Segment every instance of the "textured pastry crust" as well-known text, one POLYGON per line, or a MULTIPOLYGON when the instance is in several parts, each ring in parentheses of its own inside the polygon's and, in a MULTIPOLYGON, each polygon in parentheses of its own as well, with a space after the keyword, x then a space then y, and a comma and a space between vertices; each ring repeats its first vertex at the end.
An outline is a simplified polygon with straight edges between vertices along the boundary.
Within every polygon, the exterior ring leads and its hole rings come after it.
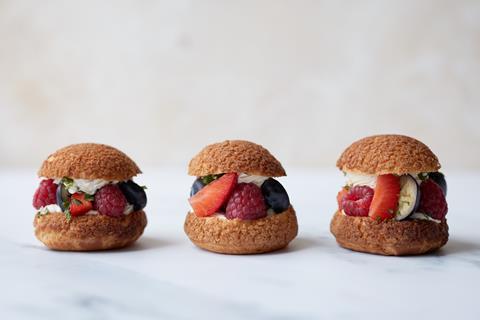
POLYGON ((270 252, 286 247, 290 241, 296 237, 298 230, 298 225, 294 209, 292 207, 279 214, 271 215, 264 218, 250 221, 236 219, 232 220, 222 219, 215 217, 202 218, 197 216, 191 212, 187 215, 184 227, 185 232, 194 244, 203 249, 219 253, 230 254, 252 254, 270 252))
POLYGON ((101 144, 87 143, 69 145, 61 149, 50 155, 43 163, 38 173, 39 177, 56 178, 68 177, 71 178, 78 178, 91 180, 96 179, 102 179, 112 181, 122 181, 127 180, 141 172, 135 162, 122 152, 110 146, 101 144))
POLYGON ((383 255, 416 255, 425 253, 436 250, 440 248, 448 242, 448 226, 445 219, 440 223, 423 220, 410 220, 398 221, 394 220, 376 221, 368 217, 349 217, 337 210, 331 222, 330 229, 337 241, 341 246, 352 250, 383 255))
POLYGON ((409 173, 432 172, 438 171, 440 167, 439 161, 433 152, 423 143, 413 138, 401 135, 377 135, 364 138, 355 142, 344 151, 337 162, 337 166, 341 171, 376 175, 385 174, 396 174, 400 175, 409 173))
POLYGON ((228 140, 223 142, 212 144, 207 146, 196 155, 189 163, 188 174, 196 176, 204 176, 212 174, 216 174, 232 172, 247 173, 245 174, 273 177, 285 176, 286 174, 284 169, 280 163, 268 150, 257 144, 248 141, 238 140, 228 140))
POLYGON ((34 220, 35 234, 38 239, 48 247, 52 249, 66 251, 87 251, 111 249, 124 247, 129 245, 136 241, 142 234, 147 224, 147 219, 144 211, 137 211, 119 218, 110 217, 103 215, 85 215, 72 218, 70 222, 67 221, 63 213, 52 213, 41 216, 36 216, 34 220))

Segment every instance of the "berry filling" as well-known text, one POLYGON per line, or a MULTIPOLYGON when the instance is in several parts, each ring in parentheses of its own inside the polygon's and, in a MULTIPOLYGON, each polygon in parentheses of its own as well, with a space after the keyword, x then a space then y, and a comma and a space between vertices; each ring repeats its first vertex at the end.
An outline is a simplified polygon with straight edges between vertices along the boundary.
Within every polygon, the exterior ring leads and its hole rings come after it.
POLYGON ((190 195, 189 202, 194 213, 200 217, 208 217, 216 214, 227 219, 232 219, 251 220, 263 218, 269 214, 282 213, 290 207, 290 203, 288 195, 284 188, 277 180, 267 177, 248 175, 241 173, 224 173, 226 174, 212 175, 197 178, 192 185, 190 195))
POLYGON ((367 186, 354 186, 344 195, 341 201, 341 206, 346 215, 353 216, 368 216, 370 205, 371 204, 374 192, 373 189, 367 186))
POLYGON ((347 174, 348 183, 337 195, 338 208, 347 216, 364 217, 368 216, 373 219, 380 221, 390 219, 395 219, 399 221, 406 219, 417 219, 428 220, 440 223, 446 216, 448 209, 446 200, 447 184, 444 175, 438 171, 433 173, 408 174, 399 176, 390 174, 375 176, 364 176, 347 174))
POLYGON ((440 220, 444 219, 446 215, 448 210, 448 206, 445 197, 443 189, 435 182, 431 179, 427 179, 421 183, 421 191, 422 195, 419 206, 418 211, 426 214, 435 219, 440 220))
POLYGON ((120 217, 142 209, 146 206, 147 200, 144 188, 138 185, 131 180, 122 182, 98 180, 73 179, 65 177, 61 179, 46 179, 42 180, 33 197, 33 205, 37 210, 38 216, 56 212, 64 213, 68 221, 73 217, 81 216, 87 214, 92 215, 99 214, 114 217, 120 217))

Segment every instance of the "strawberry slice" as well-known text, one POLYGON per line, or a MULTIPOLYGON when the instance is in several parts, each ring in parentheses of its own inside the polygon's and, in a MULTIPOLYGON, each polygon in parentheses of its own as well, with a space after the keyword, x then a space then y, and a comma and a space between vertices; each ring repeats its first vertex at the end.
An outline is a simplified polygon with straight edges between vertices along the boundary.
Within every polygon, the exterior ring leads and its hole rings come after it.
POLYGON ((200 217, 207 217, 217 212, 228 200, 237 182, 238 177, 237 173, 227 173, 205 186, 188 200, 195 214, 200 217))
POLYGON ((348 192, 347 188, 344 187, 338 192, 337 197, 338 209, 341 210, 343 209, 342 204, 343 199, 348 193, 348 192))
POLYGON ((92 209, 93 205, 91 201, 87 200, 86 195, 83 193, 75 193, 71 196, 69 210, 72 216, 78 216, 86 213, 92 209))
POLYGON ((400 181, 399 177, 391 174, 384 175, 377 176, 376 186, 374 190, 374 195, 370 206, 369 215, 372 219, 379 220, 389 219, 394 218, 396 209, 397 211, 400 191, 400 181))

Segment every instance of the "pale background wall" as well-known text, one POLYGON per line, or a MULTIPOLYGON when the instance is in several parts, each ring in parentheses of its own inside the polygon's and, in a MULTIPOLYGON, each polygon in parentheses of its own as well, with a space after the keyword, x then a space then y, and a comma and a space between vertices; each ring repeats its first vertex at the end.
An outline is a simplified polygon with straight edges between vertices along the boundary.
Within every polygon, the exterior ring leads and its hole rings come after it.
POLYGON ((432 147, 446 168, 480 168, 480 1, 141 1, 0 1, 0 166, 37 166, 49 153, 66 144, 83 141, 94 141, 112 144, 127 152, 141 165, 186 165, 191 156, 207 143, 228 138, 250 139, 266 145, 286 166, 333 166, 338 155, 353 140, 372 133, 398 132, 416 136, 432 147))

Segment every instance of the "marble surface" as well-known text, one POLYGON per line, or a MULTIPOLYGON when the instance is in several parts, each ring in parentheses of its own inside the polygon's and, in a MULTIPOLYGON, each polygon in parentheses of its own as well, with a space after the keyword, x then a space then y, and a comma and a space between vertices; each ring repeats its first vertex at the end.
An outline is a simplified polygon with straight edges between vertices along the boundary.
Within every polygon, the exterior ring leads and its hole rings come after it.
POLYGON ((34 170, 0 170, 0 199, 4 208, 0 225, 0 319, 280 319, 373 319, 378 318, 479 319, 478 292, 480 285, 480 215, 470 209, 478 198, 476 186, 480 173, 446 173, 449 184, 449 220, 451 235, 449 243, 437 253, 416 257, 385 257, 352 252, 338 247, 328 230, 330 218, 335 208, 335 194, 343 182, 342 174, 334 171, 289 170, 289 176, 281 180, 288 190, 298 214, 300 232, 297 239, 285 250, 269 254, 246 256, 230 256, 211 253, 195 248, 183 233, 183 220, 188 207, 186 201, 192 179, 179 169, 152 169, 147 170, 138 180, 148 186, 149 203, 147 209, 149 224, 144 235, 136 245, 126 249, 107 252, 87 253, 54 252, 46 249, 33 237, 31 197, 37 184, 34 170))

